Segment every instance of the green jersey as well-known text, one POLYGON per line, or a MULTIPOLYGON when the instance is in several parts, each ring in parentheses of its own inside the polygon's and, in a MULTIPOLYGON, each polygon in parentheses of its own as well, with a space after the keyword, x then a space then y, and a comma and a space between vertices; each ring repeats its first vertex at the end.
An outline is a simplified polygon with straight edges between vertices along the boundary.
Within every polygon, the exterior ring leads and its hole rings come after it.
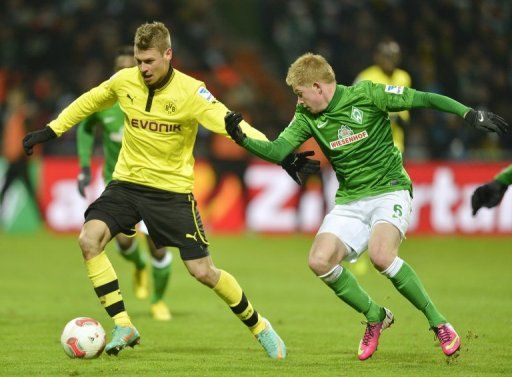
POLYGON ((339 184, 339 188, 336 194, 336 203, 341 204, 387 192, 405 189, 411 191, 411 181, 403 167, 401 153, 394 145, 388 111, 400 111, 411 107, 414 90, 403 87, 377 85, 366 80, 359 84, 348 87, 338 85, 333 97, 328 106, 323 112, 317 115, 312 114, 302 106, 298 106, 294 118, 288 127, 280 135, 296 148, 312 136, 316 140, 335 171, 339 184))
POLYGON ((102 128, 102 140, 104 156, 103 177, 106 184, 111 181, 113 172, 120 152, 123 132, 124 116, 118 102, 115 105, 109 108, 93 114, 79 124, 77 135, 77 147, 80 165, 82 167, 89 167, 94 143, 94 135, 93 128, 96 126, 102 128))
POLYGON ((501 171, 498 175, 496 175, 495 179, 502 183, 507 185, 511 185, 512 183, 512 165, 509 166, 501 171))
POLYGON ((313 114, 300 104, 296 108, 295 116, 287 127, 273 143, 267 143, 246 138, 243 143, 244 147, 258 156, 273 162, 280 162, 284 156, 298 147, 308 139, 313 136, 332 166, 340 183, 336 195, 336 204, 345 204, 362 198, 405 189, 412 192, 411 180, 403 167, 401 152, 394 146, 388 112, 395 112, 418 107, 428 107, 454 113, 462 116, 469 108, 447 97, 432 93, 420 92, 410 88, 399 86, 376 84, 369 81, 362 81, 354 86, 337 85, 333 97, 325 110, 318 114, 313 114))

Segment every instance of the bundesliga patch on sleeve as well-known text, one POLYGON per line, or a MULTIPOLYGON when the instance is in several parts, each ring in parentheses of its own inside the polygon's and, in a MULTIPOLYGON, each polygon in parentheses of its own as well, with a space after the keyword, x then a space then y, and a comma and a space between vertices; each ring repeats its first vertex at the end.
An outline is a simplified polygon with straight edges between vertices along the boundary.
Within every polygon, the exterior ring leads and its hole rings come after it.
POLYGON ((385 91, 386 93, 399 94, 403 94, 404 88, 404 86, 388 85, 385 86, 385 91))
POLYGON ((198 90, 198 94, 209 102, 213 102, 215 101, 215 97, 204 87, 200 87, 198 90))

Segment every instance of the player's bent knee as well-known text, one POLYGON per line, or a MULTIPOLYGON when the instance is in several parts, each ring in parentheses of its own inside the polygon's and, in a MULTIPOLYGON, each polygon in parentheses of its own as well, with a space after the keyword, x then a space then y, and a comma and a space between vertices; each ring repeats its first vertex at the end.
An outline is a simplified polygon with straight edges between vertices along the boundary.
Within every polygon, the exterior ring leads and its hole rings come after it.
POLYGON ((82 251, 82 253, 85 259, 90 259, 97 255, 102 251, 100 247, 100 242, 92 237, 83 232, 79 235, 78 241, 79 245, 82 251))
POLYGON ((197 280, 201 283, 210 287, 212 287, 216 284, 215 275, 213 270, 209 268, 198 268, 191 271, 190 272, 191 275, 197 280))
POLYGON ((93 231, 84 226, 78 238, 78 242, 81 249, 83 255, 86 260, 90 259, 98 255, 102 252, 105 245, 106 235, 101 232, 93 231))
POLYGON ((330 262, 328 258, 324 258, 320 255, 317 254, 313 254, 309 256, 308 261, 308 266, 317 276, 327 273, 332 267, 330 262))
POLYGON ((382 252, 378 253, 370 254, 370 258, 371 262, 376 269, 381 272, 387 269, 391 264, 395 258, 397 256, 393 253, 387 252, 382 252))

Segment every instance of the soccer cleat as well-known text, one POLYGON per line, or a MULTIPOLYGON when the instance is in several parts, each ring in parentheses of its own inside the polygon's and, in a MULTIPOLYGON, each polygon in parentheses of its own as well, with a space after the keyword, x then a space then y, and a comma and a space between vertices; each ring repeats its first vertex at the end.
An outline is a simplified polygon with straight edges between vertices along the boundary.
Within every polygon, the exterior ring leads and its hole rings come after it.
POLYGON ((113 355, 117 356, 119 352, 127 346, 133 347, 140 343, 140 337, 139 333, 135 327, 131 326, 122 326, 116 325, 112 332, 112 340, 107 344, 105 348, 105 352, 109 355, 113 355))
POLYGON ((156 320, 161 321, 167 321, 171 320, 172 316, 168 307, 165 303, 164 301, 160 300, 153 304, 152 304, 150 309, 152 317, 156 320))
POLYGON ((450 356, 459 350, 461 344, 460 337, 454 329, 450 323, 444 323, 432 328, 436 336, 440 343, 443 352, 446 356, 450 356))
POLYGON ((267 352, 268 356, 274 359, 284 359, 286 356, 286 346, 282 340, 272 327, 270 323, 266 318, 262 318, 266 325, 264 329, 259 333, 255 335, 256 338, 265 350, 267 352))
POLYGON ((386 308, 384 308, 385 312, 385 317, 382 322, 374 323, 367 323, 366 329, 363 337, 359 344, 358 355, 359 360, 365 360, 371 357, 376 350, 378 346, 378 342, 381 332, 385 329, 391 326, 394 322, 394 318, 393 313, 386 308))
POLYGON ((146 299, 149 295, 149 283, 147 267, 142 269, 135 269, 133 276, 133 283, 134 293, 137 299, 146 299))

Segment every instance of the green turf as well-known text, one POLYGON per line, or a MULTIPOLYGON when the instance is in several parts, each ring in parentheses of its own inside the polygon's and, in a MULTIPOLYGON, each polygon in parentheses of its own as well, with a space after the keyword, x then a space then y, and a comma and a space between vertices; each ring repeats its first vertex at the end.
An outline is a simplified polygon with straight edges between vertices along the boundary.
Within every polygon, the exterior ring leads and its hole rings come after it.
POLYGON ((109 246, 109 254, 118 273, 127 308, 142 337, 141 347, 124 350, 117 358, 104 355, 94 360, 70 360, 64 353, 59 342, 60 332, 67 321, 78 316, 94 316, 110 332, 112 323, 95 296, 85 271, 75 237, 51 235, 44 233, 27 236, 12 236, 0 233, 0 375, 125 376, 388 376, 477 376, 512 375, 509 332, 512 327, 512 274, 512 238, 454 238, 410 237, 402 247, 401 254, 417 271, 438 307, 456 327, 463 339, 463 349, 458 358, 449 360, 442 354, 423 316, 403 299, 386 279, 372 270, 358 278, 375 300, 392 309, 397 319, 395 325, 382 336, 378 352, 366 362, 358 361, 356 355, 359 340, 363 332, 362 317, 336 298, 307 268, 307 254, 312 236, 276 237, 247 236, 210 238, 215 263, 235 275, 258 311, 269 318, 287 344, 289 355, 285 361, 273 361, 266 356, 259 345, 216 295, 189 277, 176 252, 173 277, 167 299, 174 317, 170 323, 155 323, 148 315, 149 302, 135 300, 131 290, 131 267, 109 246))

